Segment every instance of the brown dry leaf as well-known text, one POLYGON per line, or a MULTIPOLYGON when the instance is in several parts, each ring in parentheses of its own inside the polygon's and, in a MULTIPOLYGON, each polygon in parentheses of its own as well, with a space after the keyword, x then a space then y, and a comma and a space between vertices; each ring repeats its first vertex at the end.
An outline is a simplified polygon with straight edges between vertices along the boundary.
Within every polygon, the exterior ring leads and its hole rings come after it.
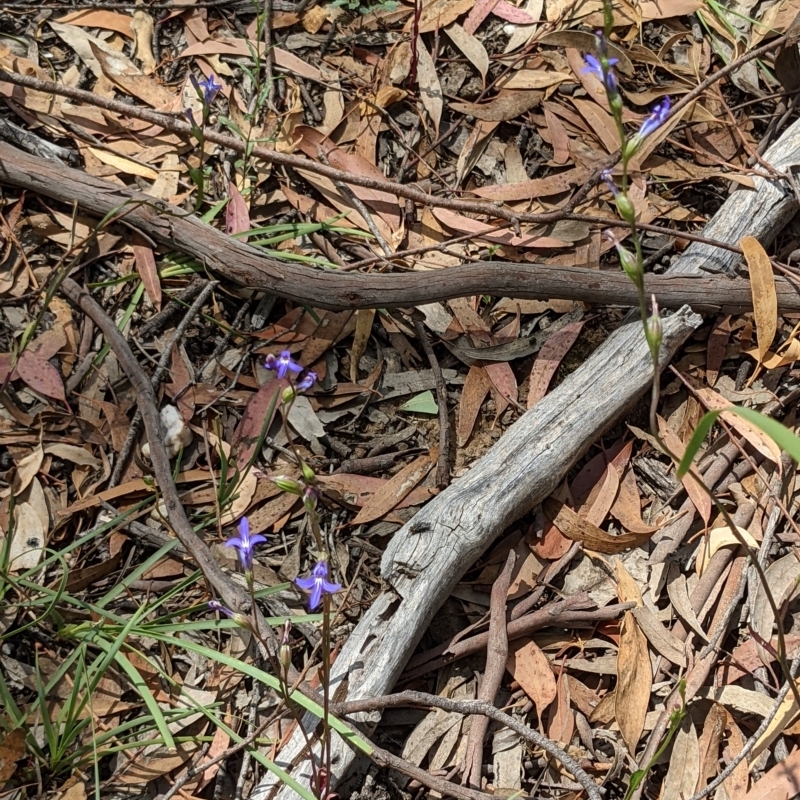
POLYGON ((144 245, 133 245, 133 250, 136 269, 142 281, 145 291, 156 310, 161 310, 162 293, 161 286, 154 254, 151 247, 144 245))
POLYGON ((483 365, 490 382, 490 388, 495 404, 495 418, 493 425, 511 404, 516 406, 518 394, 517 382, 513 370, 508 362, 488 362, 483 365))
POLYGON ((373 521, 392 511, 415 488, 431 469, 437 458, 437 454, 432 451, 420 456, 402 469, 385 483, 364 505, 351 523, 357 525, 373 521))
MULTIPOLYGON (((681 482, 703 521, 705 527, 707 528, 711 513, 712 504, 710 495, 701 488, 697 481, 702 479, 693 465, 689 472, 681 478, 681 482)), ((685 452, 685 445, 664 419, 658 416, 659 432, 668 449, 681 460, 685 452)))
POLYGON ((572 509, 552 498, 547 498, 542 505, 544 512, 563 534, 574 541, 582 543, 586 549, 606 554, 615 554, 639 545, 646 541, 650 538, 651 533, 625 533, 615 536, 580 518, 572 509))
POLYGON ((648 534, 655 532, 658 528, 644 523, 641 514, 641 501, 633 469, 626 469, 622 479, 613 505, 610 510, 610 514, 627 530, 633 533, 648 534))
POLYGON ((489 56, 484 46, 475 36, 468 32, 461 26, 455 22, 445 28, 445 32, 453 43, 478 71, 484 81, 490 65, 489 56))
MULTIPOLYGON (((727 794, 729 800, 743 800, 747 792, 749 781, 749 770, 746 758, 735 767, 733 772, 723 783, 723 787, 727 794)), ((726 729, 728 733, 728 742, 723 754, 728 764, 736 754, 741 752, 745 744, 745 737, 731 715, 726 708, 726 729)), ((702 787, 698 786, 698 790, 702 787)))
MULTIPOLYGON (((762 358, 758 348, 746 350, 746 354, 761 362, 762 366, 767 370, 773 370, 794 362, 800 359, 800 341, 793 339, 792 341, 782 344, 778 353, 769 350, 762 358)), ((750 382, 752 383, 752 376, 750 382)))
POLYGON ((615 692, 615 715, 624 741, 633 756, 643 730, 652 686, 652 674, 646 639, 632 614, 629 610, 624 616, 620 627, 619 648, 617 658, 617 686, 615 692))
POLYGON ((566 128, 559 118, 552 110, 552 103, 545 103, 544 108, 545 118, 553 149, 553 162, 558 165, 563 165, 567 164, 570 158, 569 145, 569 139, 566 128))
POLYGON ((152 75, 155 71, 157 64, 152 48, 155 24, 153 17, 142 8, 138 7, 135 12, 130 26, 135 36, 136 47, 134 56, 142 64, 142 70, 145 75, 152 75))
POLYGON ((579 516, 594 525, 599 526, 603 523, 613 504, 620 485, 618 470, 613 463, 608 463, 602 479, 597 486, 598 490, 591 493, 586 503, 578 511, 579 516))
POLYGON ((741 800, 792 800, 797 797, 800 792, 800 749, 795 749, 787 758, 770 769, 744 796, 741 800))
POLYGON ((687 663, 683 643, 668 630, 648 607, 642 605, 631 610, 638 624, 655 651, 662 655, 672 663, 680 667, 685 667, 687 663))
POLYGON ((264 384, 253 396, 246 406, 241 419, 234 432, 231 447, 237 469, 241 470, 248 464, 255 453, 255 449, 262 432, 268 430, 277 411, 280 403, 280 395, 288 386, 287 381, 274 379, 264 384))
POLYGON ((154 108, 168 108, 173 104, 174 98, 172 92, 153 78, 143 73, 131 62, 120 53, 113 51, 109 52, 100 42, 92 37, 87 37, 87 43, 90 50, 105 76, 127 93, 136 97, 154 108))
POLYGON ((557 693, 556 681, 549 660, 539 647, 532 639, 526 637, 510 643, 506 667, 509 672, 519 684, 536 706, 538 717, 542 718, 544 710, 555 700, 557 693))
MULTIPOLYGON (((723 546, 740 547, 740 541, 728 526, 714 528, 705 536, 697 552, 696 567, 697 575, 701 576, 713 555, 723 546)), ((742 527, 736 525, 736 532, 753 548, 758 550, 758 543, 749 531, 742 527)))
POLYGON ((572 74, 560 73, 544 70, 521 69, 511 73, 507 79, 502 82, 501 88, 505 89, 528 90, 535 90, 546 89, 572 79, 572 74))
POLYGON ((534 233, 523 233, 521 237, 509 230, 497 231, 495 226, 459 214, 444 208, 436 208, 432 210, 433 216, 447 227, 462 233, 473 233, 476 237, 497 243, 506 244, 513 247, 558 248, 565 247, 567 243, 559 239, 534 233))
POLYGON ((375 309, 360 309, 355 312, 356 318, 356 322, 353 342, 350 355, 350 378, 353 383, 356 383, 358 379, 358 368, 359 362, 366 350, 370 335, 376 311, 375 309))
MULTIPOLYGON (((251 226, 249 210, 246 202, 240 191, 233 182, 228 181, 228 195, 229 199, 226 207, 225 222, 225 230, 229 235, 238 234, 242 234, 250 230, 251 226)), ((244 236, 236 236, 237 240, 244 242, 248 242, 248 238, 245 234, 244 236)))
POLYGON ((693 794, 697 783, 700 771, 700 755, 698 739, 691 715, 687 715, 682 722, 675 736, 667 773, 662 788, 661 800, 683 800, 693 794))
POLYGON ((756 238, 748 236, 741 239, 739 243, 745 256, 748 265, 754 309, 759 357, 759 362, 763 360, 771 345, 777 331, 778 309, 773 269, 768 255, 756 238))
POLYGON ((618 597, 622 603, 634 602, 639 606, 643 605, 641 590, 633 577, 620 559, 614 559, 613 562, 618 597))
POLYGON ((572 98, 572 102, 598 138, 608 153, 614 153, 619 147, 619 138, 613 118, 610 114, 593 101, 576 98, 572 98))
POLYGON ((24 502, 17 505, 15 509, 15 521, 13 537, 8 555, 9 571, 15 573, 36 567, 42 557, 46 533, 41 517, 30 503, 24 502))
MULTIPOLYGON (((337 473, 329 475, 319 475, 318 480, 323 490, 337 501, 352 507, 363 507, 379 491, 390 481, 386 479, 348 473, 337 473)), ((423 504, 435 494, 435 490, 425 487, 417 487, 394 507, 398 509, 423 504)))
POLYGON ((126 174, 135 175, 153 180, 157 179, 159 174, 156 169, 104 149, 92 147, 85 148, 101 162, 117 170, 126 174))
MULTIPOLYGON (((800 583, 797 578, 800 573, 800 564, 795 551, 773 562, 765 571, 766 582, 778 609, 785 611, 787 605, 800 591, 800 583)), ((765 641, 770 641, 775 623, 774 615, 768 600, 764 584, 759 581, 754 600, 751 621, 752 630, 765 641)), ((768 652, 757 640, 756 647, 763 663, 768 666, 772 659, 768 652)))
POLYGON ((706 361, 706 381, 711 388, 715 385, 725 356, 731 332, 731 316, 725 316, 717 321, 708 339, 706 361))
POLYGON ((574 714, 570 706, 570 692, 566 672, 562 672, 557 683, 557 694, 555 703, 550 708, 550 716, 547 730, 547 734, 550 739, 561 743, 566 746, 572 739, 575 728, 575 721, 574 714))
MULTIPOLYGON (((424 4, 419 22, 419 33, 425 33, 431 32, 445 27, 472 8, 474 0, 434 0, 424 4)), ((411 31, 413 21, 409 20, 404 29, 406 33, 411 31)))
POLYGON ((20 728, 4 734, 0 743, 0 789, 2 789, 5 783, 14 775, 16 768, 16 763, 24 756, 26 749, 25 741, 26 737, 25 731, 20 728))
POLYGON ((355 329, 356 322, 353 311, 334 312, 328 311, 319 315, 320 322, 301 350, 300 360, 307 365, 312 365, 320 358, 336 343, 342 339, 355 329))
POLYGON ((501 90, 496 97, 487 103, 452 102, 448 105, 452 110, 485 121, 496 121, 500 122, 512 120, 541 103, 544 93, 537 91, 529 91, 501 90))
POLYGON ((118 757, 117 768, 113 778, 117 782, 128 785, 135 784, 142 786, 167 774, 180 767, 189 760, 200 748, 200 744, 182 743, 177 745, 174 749, 161 745, 150 747, 137 751, 133 750, 121 752, 118 757))
POLYGON ((32 449, 29 454, 20 459, 16 466, 16 471, 12 483, 12 493, 16 496, 25 490, 31 483, 41 468, 44 457, 44 452, 42 446, 40 445, 32 449))
POLYGON ((443 110, 443 95, 441 86, 434 61, 420 36, 417 40, 418 63, 417 70, 417 79, 420 101, 427 112, 433 126, 435 138, 439 136, 439 127, 443 110))
POLYGON ((133 38, 132 19, 129 15, 106 10, 82 10, 67 14, 55 21, 59 23, 91 28, 100 28, 115 31, 129 38, 133 38))
POLYGON ((588 175, 588 170, 578 167, 567 171, 551 175, 545 178, 535 179, 511 185, 503 184, 489 185, 471 190, 474 194, 490 200, 508 202, 525 200, 549 196, 567 191, 571 186, 583 183, 588 175))
POLYGON ((706 786, 710 780, 717 776, 719 768, 719 749, 723 733, 726 726, 726 719, 729 715, 725 707, 715 702, 711 708, 703 723, 703 730, 698 740, 699 760, 700 765, 698 779, 694 788, 689 790, 689 794, 706 786))
POLYGON ((754 448, 771 461, 780 465, 781 455, 780 449, 772 439, 761 432, 758 428, 732 413, 725 413, 725 409, 731 408, 734 404, 712 389, 700 387, 693 390, 702 403, 710 410, 720 410, 724 412, 719 416, 750 443, 754 448))
POLYGON ((585 322, 580 321, 565 325, 546 340, 536 357, 531 370, 527 402, 527 409, 532 408, 546 393, 551 380, 562 360, 576 341, 585 322))
MULTIPOLYGON (((337 147, 318 130, 299 124, 295 130, 299 148, 311 159, 318 160, 320 149, 331 167, 384 182, 385 176, 377 167, 365 158, 355 153, 349 153, 337 147)), ((353 185, 349 187, 355 195, 376 212, 381 219, 394 231, 400 229, 402 222, 397 198, 389 193, 353 185)))
POLYGON ((464 28, 468 33, 473 34, 488 16, 497 4, 499 0, 476 0, 471 8, 468 16, 464 23, 464 28))
POLYGON ((491 381, 483 366, 476 364, 470 367, 462 390, 457 417, 457 445, 462 448, 467 442, 471 435, 482 405, 491 388, 491 381))

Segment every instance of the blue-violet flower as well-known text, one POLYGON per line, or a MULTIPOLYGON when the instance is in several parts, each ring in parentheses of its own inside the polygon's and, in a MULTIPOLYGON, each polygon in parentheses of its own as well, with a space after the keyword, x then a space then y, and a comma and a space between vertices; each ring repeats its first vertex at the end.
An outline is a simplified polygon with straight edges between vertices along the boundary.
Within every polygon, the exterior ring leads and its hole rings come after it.
POLYGON ((645 119, 636 135, 637 138, 643 139, 650 135, 664 123, 670 112, 670 99, 666 95, 661 102, 656 104, 652 109, 651 114, 645 119))
POLYGON ((239 536, 231 538, 225 542, 225 546, 236 548, 243 568, 248 572, 252 570, 253 560, 253 550, 255 545, 266 542, 266 537, 260 534, 253 536, 250 535, 250 531, 249 522, 245 516, 239 521, 239 536))
POLYGON ((618 90, 615 74, 609 68, 618 63, 618 59, 612 58, 607 59, 607 68, 604 69, 603 62, 592 54, 586 54, 585 58, 586 66, 582 71, 585 74, 591 74, 598 78, 604 85, 608 94, 616 93, 618 90))
POLYGON ((197 80, 194 75, 190 75, 190 81, 198 94, 206 105, 210 104, 217 93, 222 89, 222 85, 216 81, 214 73, 207 79, 203 79, 197 80))
POLYGON ((295 388, 298 392, 304 392, 309 390, 313 386, 317 379, 317 375, 314 371, 308 370, 296 385, 295 388))
POLYGON ((285 378, 288 372, 299 373, 304 369, 302 365, 292 359, 291 352, 287 350, 283 350, 277 357, 272 354, 267 355, 265 359, 265 366, 267 370, 275 371, 278 378, 281 379, 285 378))
POLYGON ((327 580, 328 576, 328 567, 326 561, 320 561, 314 567, 311 574, 308 578, 299 578, 295 579, 295 584, 301 589, 311 593, 309 601, 309 610, 313 610, 318 607, 322 599, 323 593, 328 594, 332 594, 341 590, 341 584, 334 583, 327 580))

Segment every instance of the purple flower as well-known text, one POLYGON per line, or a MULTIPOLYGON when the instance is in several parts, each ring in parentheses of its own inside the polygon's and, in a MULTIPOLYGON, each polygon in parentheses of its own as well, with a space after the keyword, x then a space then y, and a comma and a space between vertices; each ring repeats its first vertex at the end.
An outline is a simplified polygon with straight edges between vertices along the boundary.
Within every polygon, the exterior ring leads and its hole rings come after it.
POLYGON ((609 68, 619 62, 617 58, 607 58, 605 69, 603 62, 592 54, 586 54, 585 58, 586 66, 582 71, 585 74, 591 74, 598 78, 604 85, 608 94, 616 93, 618 89, 614 72, 609 68))
POLYGON ((260 534, 251 537, 250 534, 249 522, 245 516, 240 520, 239 527, 239 536, 231 538, 225 542, 225 547, 236 547, 243 569, 248 572, 252 570, 253 560, 253 549, 256 544, 263 543, 267 541, 266 537, 260 534))
POLYGON ((198 126, 194 117, 193 112, 191 108, 184 109, 184 113, 192 127, 193 128, 197 128, 198 126))
POLYGON ((317 375, 314 371, 308 370, 294 388, 299 392, 304 392, 309 390, 313 386, 317 379, 317 375))
POLYGON ((221 613, 229 618, 234 618, 234 612, 229 608, 225 606, 217 600, 211 600, 207 602, 210 610, 221 613))
POLYGON ((198 94, 206 105, 210 104, 217 93, 222 89, 222 85, 216 81, 215 77, 213 74, 207 79, 204 78, 198 81, 193 75, 190 75, 190 81, 198 94))
POLYGON ((644 121, 636 135, 637 138, 644 139, 660 127, 666 120, 670 111, 670 99, 666 95, 661 102, 656 104, 652 109, 651 113, 644 121))
POLYGON ((314 567, 310 577, 306 578, 299 578, 295 579, 295 584, 303 590, 311 593, 309 601, 309 610, 313 610, 318 607, 322 599, 323 593, 330 594, 340 591, 342 587, 341 584, 334 583, 327 581, 328 573, 328 567, 326 561, 320 561, 314 567))
POLYGON ((601 174, 601 178, 605 183, 608 188, 611 192, 614 197, 617 197, 619 194, 619 189, 614 181, 612 173, 610 169, 605 169, 601 174))
POLYGON ((302 365, 292 359, 290 351, 284 349, 277 357, 271 354, 267 355, 265 359, 265 366, 267 370, 275 371, 279 379, 285 378, 288 372, 299 373, 304 369, 302 365))

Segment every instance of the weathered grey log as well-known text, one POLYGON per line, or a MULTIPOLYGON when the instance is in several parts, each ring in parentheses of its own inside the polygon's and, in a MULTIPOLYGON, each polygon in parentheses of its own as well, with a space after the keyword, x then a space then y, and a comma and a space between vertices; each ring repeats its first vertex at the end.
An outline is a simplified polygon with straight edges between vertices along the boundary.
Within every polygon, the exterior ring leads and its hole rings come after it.
MULTIPOLYGON (((786 180, 779 178, 768 179, 755 176, 755 191, 740 187, 731 194, 703 231, 703 236, 734 245, 744 236, 755 236, 765 245, 772 241, 798 210, 797 198, 786 180)), ((669 274, 706 274, 710 271, 734 275, 737 266, 743 260, 740 255, 704 244, 694 242, 688 247, 674 266, 669 270, 669 274)), ((778 172, 787 173, 800 163, 800 121, 795 121, 765 153, 764 160, 778 172)), ((762 166, 757 165, 759 172, 766 172, 762 166)))
MULTIPOLYGON (((577 459, 644 391, 652 378, 652 367, 639 321, 619 329, 567 380, 524 415, 468 473, 435 498, 413 518, 431 527, 418 534, 408 524, 396 533, 382 559, 382 576, 392 588, 379 595, 348 639, 334 664, 332 692, 346 679, 348 700, 389 692, 430 621, 457 581, 506 526, 549 495, 577 459)), ((782 181, 756 178, 754 190, 741 189, 732 193, 703 232, 706 236, 734 244, 743 236, 751 234, 767 245, 797 210, 797 200, 782 181)), ((670 267, 670 273, 703 274, 702 267, 731 274, 741 258, 715 248, 694 244, 670 267)), ((688 309, 682 309, 665 321, 662 367, 701 320, 688 309)), ((764 159, 782 171, 800 162, 800 124, 798 120, 767 152, 764 159)), ((281 752, 278 762, 298 778, 309 779, 309 762, 304 760, 291 769, 305 744, 298 735, 281 752)), ((334 777, 343 777, 357 755, 338 738, 334 743, 334 777)), ((253 800, 263 800, 276 789, 279 800, 287 800, 295 794, 270 775, 252 793, 253 800)), ((311 716, 305 721, 309 730, 317 724, 311 716)))
MULTIPOLYGON (((372 696, 390 691, 422 634, 463 573, 475 562, 503 529, 545 499, 603 431, 617 421, 651 384, 653 367, 640 322, 636 321, 617 330, 579 369, 520 418, 488 453, 476 462, 470 471, 422 508, 412 521, 396 533, 382 559, 382 576, 391 588, 377 597, 346 642, 333 667, 331 692, 344 680, 348 681, 347 700, 372 696)), ((665 320, 661 364, 665 367, 679 346, 702 321, 687 306, 665 320)), ((334 745, 336 777, 343 776, 355 754, 339 739, 334 745)), ((281 752, 278 763, 287 766, 305 744, 300 736, 281 752)), ((276 781, 269 775, 251 797, 262 800, 276 781)), ((309 773, 307 762, 296 770, 295 777, 309 773)), ((288 798, 292 792, 284 787, 278 797, 288 798)), ((317 721, 311 716, 306 721, 311 729, 317 721)))

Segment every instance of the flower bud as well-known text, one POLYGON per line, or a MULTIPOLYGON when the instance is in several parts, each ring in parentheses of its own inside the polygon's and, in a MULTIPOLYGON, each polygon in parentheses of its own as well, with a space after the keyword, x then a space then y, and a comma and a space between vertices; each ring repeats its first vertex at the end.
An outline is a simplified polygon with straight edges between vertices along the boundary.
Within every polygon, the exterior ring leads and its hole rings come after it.
POLYGON ((617 245, 617 250, 621 265, 624 271, 637 287, 641 291, 643 287, 643 273, 642 268, 637 259, 632 253, 620 245, 617 245))
POLYGON ((626 193, 619 192, 615 198, 616 205, 622 219, 634 226, 636 219, 635 208, 632 202, 626 193))
POLYGON ((656 297, 653 295, 651 300, 652 308, 652 312, 646 323, 646 334, 649 347, 654 356, 657 357, 662 342, 663 334, 662 323, 656 297))
POLYGON ((304 460, 301 464, 301 469, 303 478, 306 483, 312 485, 316 483, 316 475, 312 468, 304 460))
POLYGON ((298 481, 284 476, 271 477, 272 482, 281 490, 288 493, 300 496, 303 492, 303 487, 298 481))
POLYGON ((278 650, 278 659, 285 672, 288 672, 291 666, 292 653, 290 645, 285 644, 281 644, 278 650))

